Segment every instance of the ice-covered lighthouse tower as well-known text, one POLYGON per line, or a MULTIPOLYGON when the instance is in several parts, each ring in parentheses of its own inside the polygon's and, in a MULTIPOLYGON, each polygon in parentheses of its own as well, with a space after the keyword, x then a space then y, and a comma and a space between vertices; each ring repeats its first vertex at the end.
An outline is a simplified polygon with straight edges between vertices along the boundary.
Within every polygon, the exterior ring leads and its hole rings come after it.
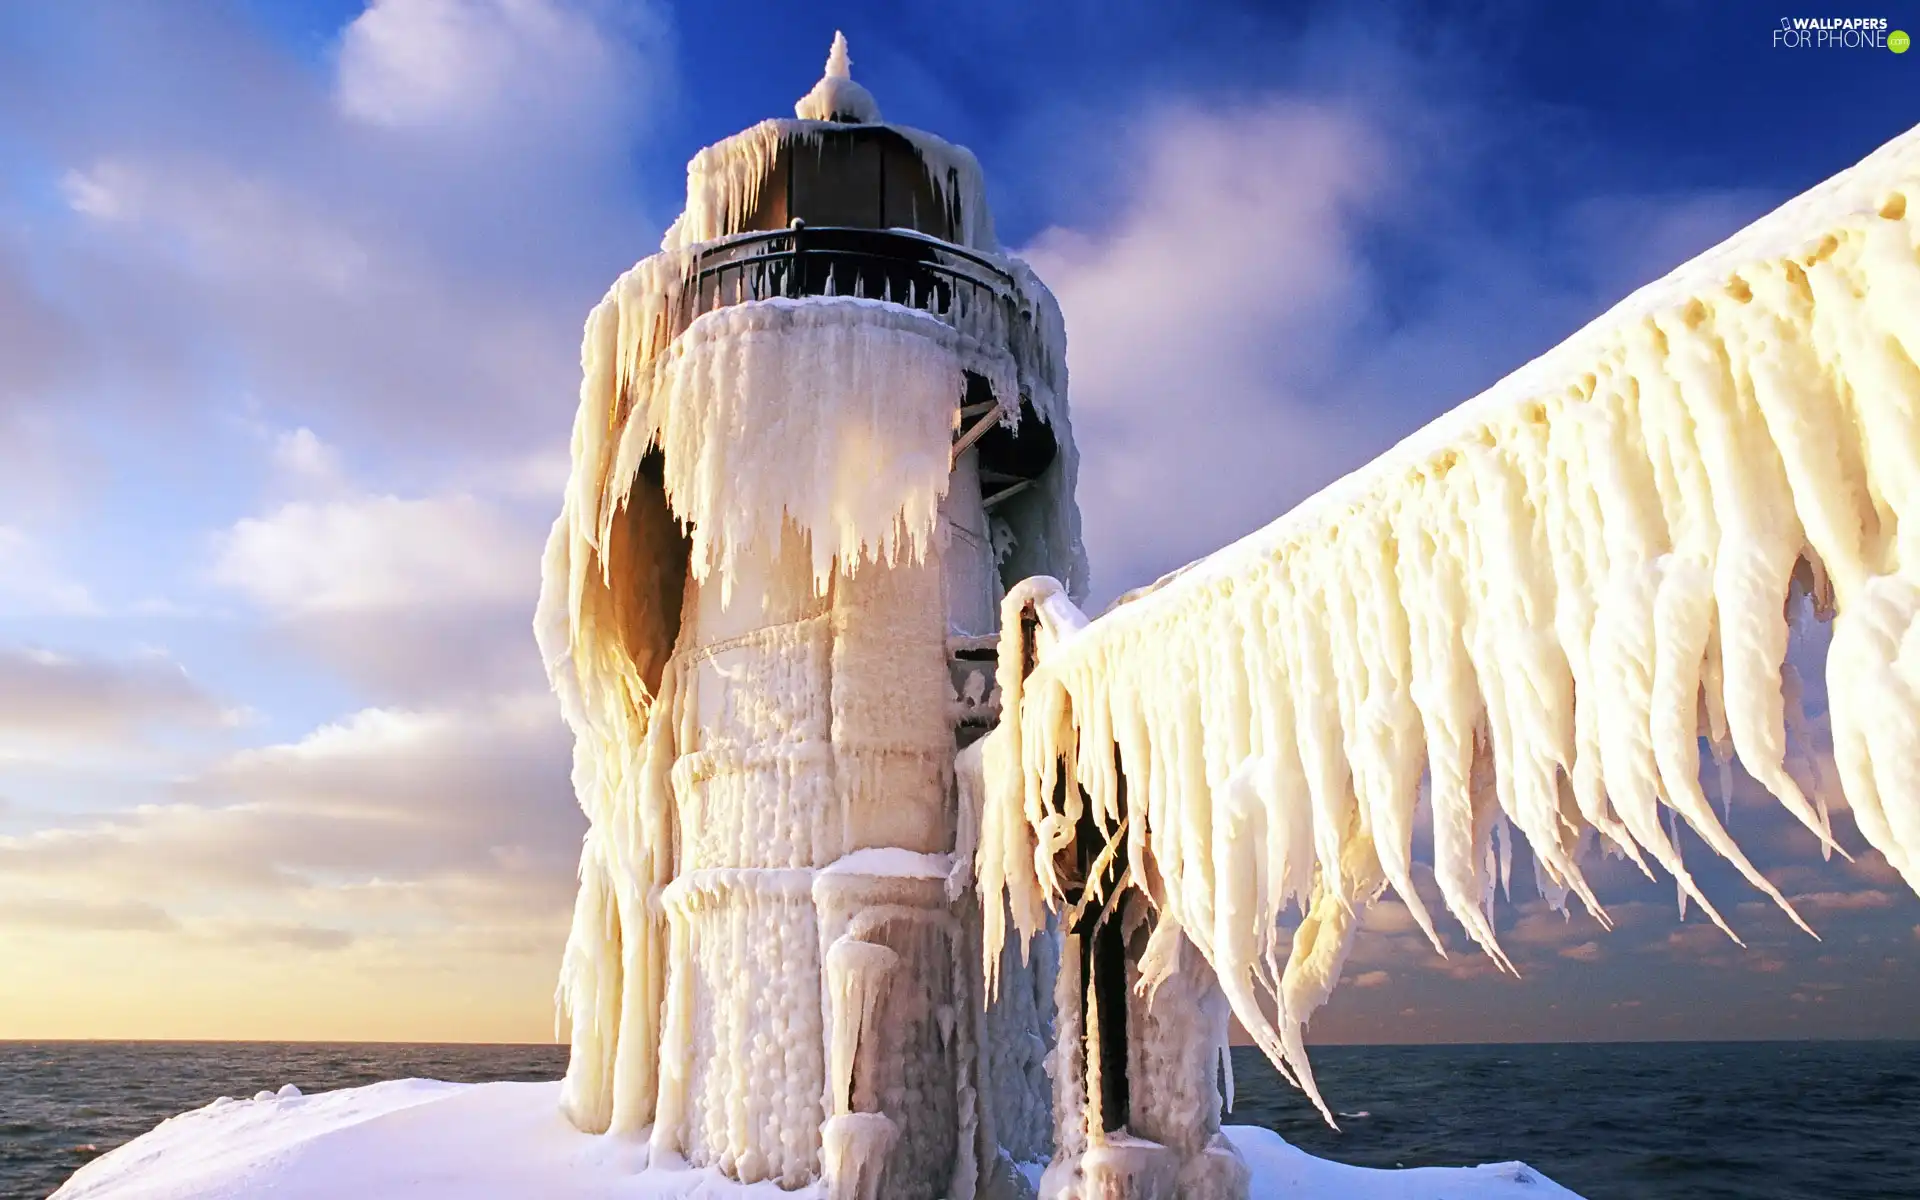
POLYGON ((1084 589, 1059 310, 1025 265, 998 250, 976 159, 932 135, 883 123, 873 97, 850 77, 845 41, 837 37, 825 76, 796 106, 797 120, 770 120, 702 150, 690 164, 687 204, 659 252, 621 277, 587 322, 570 488, 547 550, 538 632, 551 676, 576 735, 575 786, 590 823, 559 994, 573 1043, 563 1103, 579 1128, 646 1139, 653 1168, 711 1167, 739 1181, 904 1200, 1020 1193, 1009 1164, 1050 1153, 1052 954, 1008 955, 993 1004, 984 997, 972 869, 976 819, 955 799, 954 756, 995 720, 993 635, 1006 582, 1045 573, 1084 589))

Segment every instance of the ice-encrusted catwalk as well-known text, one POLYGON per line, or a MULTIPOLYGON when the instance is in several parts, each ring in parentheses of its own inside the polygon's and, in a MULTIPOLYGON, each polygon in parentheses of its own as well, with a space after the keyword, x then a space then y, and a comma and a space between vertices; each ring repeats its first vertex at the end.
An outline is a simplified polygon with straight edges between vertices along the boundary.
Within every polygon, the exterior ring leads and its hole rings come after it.
MULTIPOLYGON (((1596 847, 1672 875, 1681 895, 1734 935, 1683 862, 1674 833, 1681 821, 1804 928, 1789 902, 1744 856, 1701 787, 1700 737, 1722 769, 1733 757, 1830 850, 1829 804, 1843 793, 1863 838, 1920 891, 1920 227, 1908 205, 1920 187, 1920 130, 1913 131, 1626 300, 1569 340, 1253 535, 1176 573, 1078 632, 1049 617, 1050 645, 985 749, 984 904, 995 914, 1003 885, 1023 937, 1063 898, 1051 864, 1081 820, 1079 788, 1050 801, 1063 762, 1106 831, 1123 831, 1131 879, 1206 955, 1243 1026, 1319 1102, 1303 1047, 1302 1027, 1333 989, 1364 909, 1390 887, 1437 947, 1442 944, 1411 874, 1415 821, 1430 811, 1434 877, 1448 912, 1504 967, 1489 910, 1515 834, 1531 847, 1543 894, 1558 906, 1571 898, 1606 923, 1581 864, 1596 847), (1833 779, 1811 737, 1787 651, 1790 620, 1832 620, 1827 676, 1833 779)), ((1010 597, 1002 628, 1018 639, 1018 606, 1051 591, 1032 582, 1010 597)))

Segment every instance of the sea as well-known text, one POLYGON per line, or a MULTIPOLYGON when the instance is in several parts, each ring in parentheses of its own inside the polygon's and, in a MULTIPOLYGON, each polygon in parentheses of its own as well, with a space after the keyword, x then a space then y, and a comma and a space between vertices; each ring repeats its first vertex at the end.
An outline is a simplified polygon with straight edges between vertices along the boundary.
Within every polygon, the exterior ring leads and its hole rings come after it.
MULTIPOLYGON (((1315 1072, 1343 1127, 1336 1134, 1252 1049, 1235 1049, 1235 1123, 1264 1125, 1312 1154, 1359 1165, 1388 1168, 1521 1160, 1592 1200, 1920 1200, 1920 1042, 1723 1043, 1317 1047, 1315 1072)), ((205 1043, 0 1042, 0 1199, 41 1200, 84 1162, 139 1135, 166 1117, 225 1096, 245 1097, 292 1082, 308 1093, 407 1076, 463 1081, 556 1079, 564 1069, 565 1049, 558 1046, 205 1043)))

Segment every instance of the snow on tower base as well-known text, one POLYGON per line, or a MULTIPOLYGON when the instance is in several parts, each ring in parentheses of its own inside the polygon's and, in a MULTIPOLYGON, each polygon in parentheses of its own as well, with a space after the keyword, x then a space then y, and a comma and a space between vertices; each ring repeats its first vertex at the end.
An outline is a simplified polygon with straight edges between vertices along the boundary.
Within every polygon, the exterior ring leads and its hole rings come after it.
POLYGON ((1920 130, 1913 131, 1625 301, 1561 345, 1255 534, 1164 579, 1080 631, 1046 639, 1030 676, 1004 679, 1026 646, 1034 583, 1010 592, 1002 627, 1003 721, 983 749, 980 891, 990 933, 1007 895, 1022 938, 1073 899, 1056 863, 1072 860, 1083 819, 1123 846, 1127 877, 1148 892, 1161 924, 1184 932, 1211 963, 1238 1020, 1323 1109, 1304 1051, 1303 1027, 1334 987, 1364 909, 1390 886, 1439 948, 1434 922, 1411 880, 1413 825, 1423 795, 1432 809, 1434 874, 1444 905, 1482 949, 1506 966, 1490 916, 1500 829, 1526 839, 1551 902, 1574 898, 1605 923, 1580 861, 1595 843, 1675 876, 1681 894, 1733 933, 1683 863, 1674 834, 1681 821, 1801 925, 1801 916, 1740 851, 1701 790, 1698 736, 1742 766, 1829 848, 1827 781, 1812 772, 1796 681, 1782 681, 1790 606, 1807 598, 1835 623, 1826 676, 1838 780, 1864 839, 1920 891, 1920 233, 1907 201, 1920 184, 1920 130))
MULTIPOLYGON (((355 1196, 395 1200, 829 1200, 821 1184, 785 1192, 772 1183, 740 1184, 713 1170, 649 1164, 645 1142, 579 1133, 556 1112, 557 1085, 550 1083, 461 1084, 411 1079, 301 1097, 240 1101, 224 1100, 179 1116, 81 1168, 54 1196, 54 1200, 247 1200, 268 1194, 279 1200, 332 1200, 355 1196)), ((1226 1131, 1253 1169, 1251 1200, 1579 1200, 1521 1163, 1387 1171, 1352 1167, 1310 1157, 1265 1129, 1233 1126, 1226 1131)))

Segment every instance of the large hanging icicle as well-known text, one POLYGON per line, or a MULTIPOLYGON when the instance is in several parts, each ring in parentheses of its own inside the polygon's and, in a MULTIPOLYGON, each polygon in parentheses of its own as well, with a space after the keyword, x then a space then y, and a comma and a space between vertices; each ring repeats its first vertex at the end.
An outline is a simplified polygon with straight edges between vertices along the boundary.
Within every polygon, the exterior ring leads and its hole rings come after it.
POLYGON ((601 504, 602 539, 648 450, 662 451, 666 500, 691 530, 691 570, 698 581, 717 571, 727 595, 736 557, 745 547, 778 545, 783 524, 791 522, 811 535, 815 588, 822 593, 836 568, 854 569, 865 560, 924 559, 947 485, 951 437, 965 387, 953 328, 927 313, 877 301, 814 297, 796 300, 776 299, 716 309, 698 318, 652 366, 651 387, 638 387, 601 504))
MULTIPOLYGON (((980 888, 992 932, 1005 901, 1024 937, 1063 899, 1051 863, 1079 818, 1079 790, 1109 832, 1124 818, 1131 876, 1209 958, 1240 1022, 1317 1102, 1301 1030, 1335 984, 1365 907, 1390 886, 1439 942, 1410 874, 1414 817, 1423 779, 1432 812, 1434 872, 1444 905, 1482 949, 1506 966, 1488 911, 1495 877, 1508 875, 1501 827, 1527 840, 1549 896, 1571 896, 1606 922, 1582 869, 1581 848, 1595 842, 1675 876, 1682 894, 1728 928, 1690 874, 1671 831, 1683 823, 1798 922, 1800 917, 1737 847, 1699 785, 1701 735, 1723 764, 1729 751, 1800 822, 1831 846, 1824 802, 1787 741, 1799 703, 1782 677, 1790 596, 1806 589, 1835 623, 1827 677, 1838 775, 1863 837, 1920 891, 1920 252, 1907 198, 1920 184, 1919 129, 1621 303, 1573 338, 1252 536, 1159 582, 1072 636, 1054 636, 1029 677, 1003 683, 1004 722, 983 749, 980 888), (1065 814, 1053 810, 1055 771, 1071 771, 1065 814), (1289 938, 1280 921, 1289 906, 1303 914, 1289 938)), ((1025 651, 1019 608, 1049 588, 1011 595, 1001 671, 1025 651)))

